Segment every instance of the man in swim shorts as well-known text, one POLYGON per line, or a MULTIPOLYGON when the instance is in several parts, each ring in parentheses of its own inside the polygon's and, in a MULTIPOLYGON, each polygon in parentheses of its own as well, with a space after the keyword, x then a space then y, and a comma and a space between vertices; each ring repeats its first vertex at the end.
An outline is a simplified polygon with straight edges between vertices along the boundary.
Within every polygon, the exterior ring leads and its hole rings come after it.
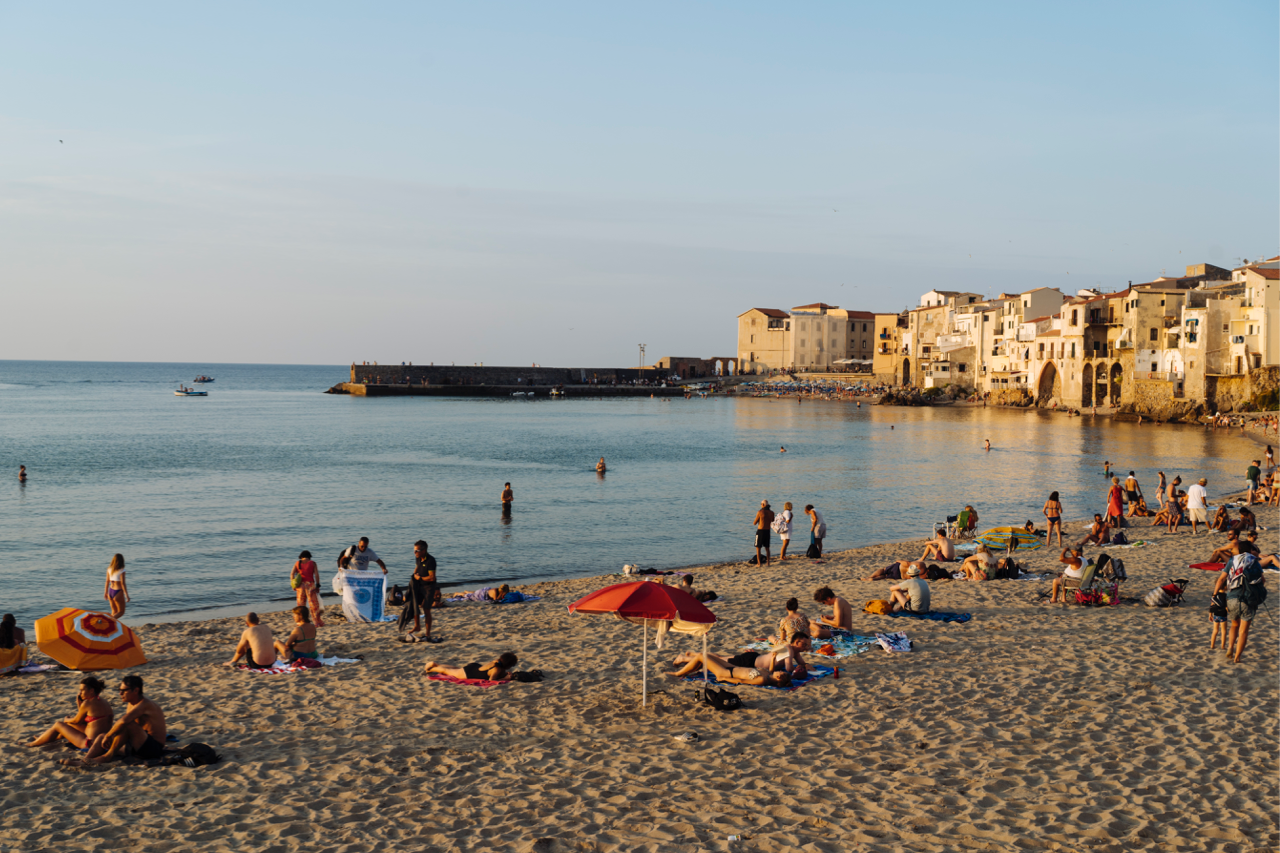
POLYGON ((756 565, 767 565, 771 559, 771 533, 770 526, 775 517, 775 513, 771 510, 768 500, 762 500, 753 522, 756 529, 755 539, 756 555, 756 565), (763 562, 761 556, 762 548, 764 552, 763 562))
POLYGON ((233 666, 243 657, 250 668, 269 668, 274 664, 277 658, 272 632, 269 626, 261 625, 257 613, 251 612, 245 616, 246 627, 239 640, 233 658, 224 665, 233 666))
POLYGON ((901 583, 890 586, 890 592, 893 612, 897 612, 901 610, 914 613, 928 613, 931 605, 931 595, 927 582, 921 578, 921 572, 918 566, 913 564, 906 571, 907 577, 901 583))
POLYGON ((935 559, 940 562, 955 562, 954 544, 948 539, 945 529, 936 529, 936 537, 934 541, 928 543, 920 561, 935 559))
POLYGON ((828 587, 822 587, 815 591, 814 600, 821 604, 832 608, 832 616, 820 616, 819 619, 810 623, 810 636, 825 639, 832 637, 832 629, 852 630, 852 608, 846 600, 838 596, 828 587))
POLYGON ((164 713, 158 704, 143 695, 143 678, 136 675, 128 675, 123 678, 119 686, 120 695, 127 705, 127 710, 108 732, 93 741, 83 762, 90 764, 97 764, 129 756, 143 760, 154 760, 162 755, 167 734, 167 728, 164 713))

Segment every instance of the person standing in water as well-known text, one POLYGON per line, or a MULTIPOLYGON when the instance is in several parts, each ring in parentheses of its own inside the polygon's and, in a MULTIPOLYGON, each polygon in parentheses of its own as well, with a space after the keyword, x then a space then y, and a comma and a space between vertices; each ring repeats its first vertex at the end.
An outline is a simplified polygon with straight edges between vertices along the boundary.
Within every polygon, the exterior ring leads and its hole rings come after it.
POLYGON ((21 483, 25 483, 27 479, 26 469, 25 465, 19 465, 18 480, 21 483))
POLYGON ((510 515, 514 496, 510 481, 505 484, 500 497, 502 512, 504 516, 510 515))
POLYGON ((601 457, 599 461, 596 466, 596 471, 601 474, 606 472, 607 468, 604 457, 601 457))
POLYGON ((122 554, 117 553, 113 557, 108 568, 104 590, 104 599, 109 602, 112 617, 120 619, 125 613, 127 603, 130 599, 127 589, 125 574, 125 560, 122 554))

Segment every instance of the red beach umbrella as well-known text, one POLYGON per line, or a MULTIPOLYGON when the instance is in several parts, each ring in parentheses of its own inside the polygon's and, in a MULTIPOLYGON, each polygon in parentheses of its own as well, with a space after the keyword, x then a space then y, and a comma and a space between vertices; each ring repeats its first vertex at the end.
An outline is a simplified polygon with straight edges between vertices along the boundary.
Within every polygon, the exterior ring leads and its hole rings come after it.
POLYGON ((138 639, 132 630, 109 615, 72 608, 64 608, 35 622, 36 640, 38 648, 49 657, 69 668, 79 670, 121 669, 141 665, 147 662, 138 639))
MULTIPOLYGON (((621 620, 644 625, 642 661, 642 706, 647 703, 647 630, 650 621, 670 622, 670 631, 703 636, 704 656, 706 652, 706 635, 716 621, 715 613, 684 591, 655 582, 638 581, 612 585, 592 593, 567 606, 570 613, 612 614, 621 620)), ((708 678, 704 667, 704 684, 708 678)))

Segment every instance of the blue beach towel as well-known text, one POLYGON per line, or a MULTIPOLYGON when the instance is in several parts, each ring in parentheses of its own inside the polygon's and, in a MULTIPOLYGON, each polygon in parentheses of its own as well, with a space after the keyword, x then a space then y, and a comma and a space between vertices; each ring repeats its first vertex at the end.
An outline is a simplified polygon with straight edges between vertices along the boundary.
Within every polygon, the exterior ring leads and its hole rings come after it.
MULTIPOLYGON (((805 654, 819 654, 816 650, 826 643, 832 645, 835 649, 835 655, 820 655, 824 657, 833 657, 837 658, 858 655, 876 646, 876 639, 872 636, 857 635, 836 629, 830 639, 813 639, 813 651, 805 654)), ((765 641, 756 641, 743 646, 744 650, 763 652, 770 652, 776 647, 765 641)))
MULTIPOLYGON (((820 678, 828 676, 834 672, 833 668, 814 665, 808 665, 806 678, 798 680, 793 680, 791 684, 785 688, 773 686, 765 686, 757 689, 767 689, 789 691, 797 689, 820 678)), ((704 675, 700 672, 695 675, 684 677, 684 681, 701 683, 704 675)), ((713 684, 720 684, 712 673, 709 677, 709 682, 713 684)), ((752 685, 725 684, 730 687, 756 687, 752 685)))
POLYGON ((922 619, 932 621, 938 621, 946 623, 963 623, 972 620, 972 614, 968 613, 962 613, 931 611, 927 613, 920 614, 904 611, 897 611, 886 615, 894 618, 903 617, 922 619))

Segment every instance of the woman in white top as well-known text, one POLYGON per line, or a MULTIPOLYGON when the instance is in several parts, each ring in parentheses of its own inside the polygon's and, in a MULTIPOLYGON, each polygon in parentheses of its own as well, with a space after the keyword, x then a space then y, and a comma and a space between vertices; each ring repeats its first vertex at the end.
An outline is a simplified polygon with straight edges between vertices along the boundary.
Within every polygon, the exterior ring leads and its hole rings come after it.
POLYGON ((779 559, 780 562, 785 560, 792 532, 793 510, 791 502, 785 502, 783 511, 777 517, 781 524, 782 529, 778 532, 782 542, 782 546, 779 559))
POLYGON ((127 603, 130 599, 127 589, 125 577, 125 560, 122 554, 116 553, 109 564, 104 591, 104 598, 109 602, 112 616, 118 619, 124 615, 127 603))
POLYGON ((1052 586, 1051 603, 1057 603, 1061 592, 1061 602, 1066 604, 1066 593, 1065 582, 1067 578, 1078 579, 1082 578, 1084 565, 1081 551, 1076 548, 1067 548, 1062 553, 1059 561, 1067 566, 1062 575, 1054 579, 1052 586))

